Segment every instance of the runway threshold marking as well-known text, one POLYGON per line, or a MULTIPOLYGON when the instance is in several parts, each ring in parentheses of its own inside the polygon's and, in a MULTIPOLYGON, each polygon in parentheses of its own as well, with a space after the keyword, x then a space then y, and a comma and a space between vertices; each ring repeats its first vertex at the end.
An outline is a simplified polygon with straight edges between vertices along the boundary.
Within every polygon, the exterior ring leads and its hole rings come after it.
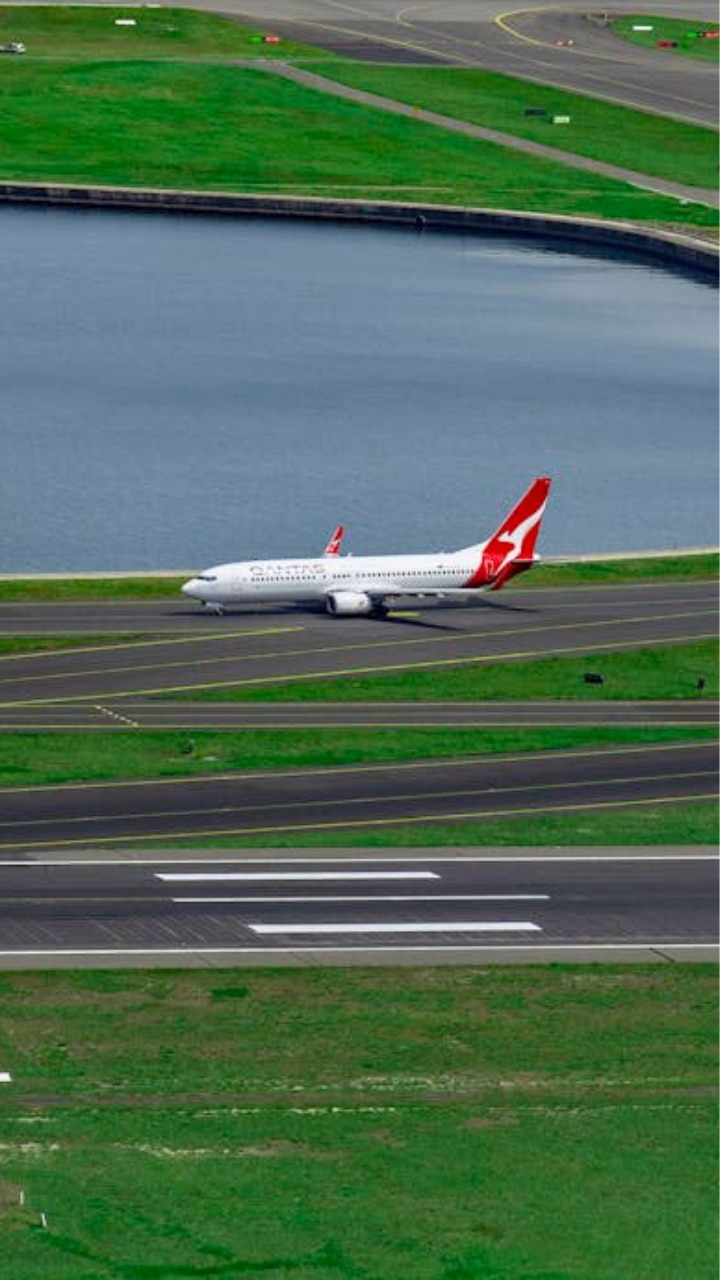
MULTIPOLYGON (((296 672, 219 681, 108 692, 13 700, 0 703, 0 709, 48 706, 67 706, 96 701, 100 695, 105 703, 111 700, 192 692, 201 690, 284 684, 348 676, 373 675, 389 672, 450 666, 454 667, 481 664, 502 664, 516 659, 543 658, 576 653, 587 654, 588 644, 569 646, 550 645, 544 649, 501 652, 486 655, 454 656, 449 658, 307 672, 296 672)), ((560 630, 655 622, 666 618, 649 616, 644 618, 614 619, 599 623, 594 622, 552 625, 509 632, 482 632, 450 637, 434 637, 403 642, 407 644, 431 643, 521 634, 536 630, 560 630)), ((683 635, 638 637, 625 641, 592 642, 592 654, 600 651, 638 648, 647 645, 679 644, 717 638, 717 630, 683 635)), ((324 650, 305 650, 296 652, 239 656, 238 661, 293 657, 324 650)), ((674 617, 715 616, 715 610, 703 610, 696 613, 679 614, 674 617)), ((381 645, 339 646, 340 650, 358 647, 364 649, 381 647, 385 643, 402 643, 381 641, 381 645)), ((118 672, 78 673, 102 676, 118 672)), ((30 677, 31 681, 45 677, 30 677)), ((67 679, 72 672, 61 677, 67 679)))
POLYGON ((239 873, 235 872, 221 873, 156 873, 156 878, 165 882, 206 882, 229 881, 233 882, 278 881, 329 881, 426 880, 436 880, 441 878, 437 872, 409 870, 408 871, 346 872, 293 872, 239 873))
POLYGON ((512 754, 482 752, 465 756, 451 756, 428 759, 381 761, 364 764, 335 765, 322 767, 290 767, 273 770, 243 770, 210 774, 177 775, 170 777, 104 780, 88 782, 50 783, 22 786, 7 786, 0 788, 0 796, 50 792, 56 794, 72 791, 115 790, 146 787, 234 782, 238 783, 295 778, 333 777, 361 773, 406 772, 419 769, 464 768, 484 763, 507 764, 549 760, 558 761, 602 757, 656 754, 665 751, 680 751, 708 747, 714 738, 686 741, 650 742, 616 746, 519 752, 512 754))
POLYGON ((260 935, 281 935, 293 933, 314 934, 375 933, 403 933, 502 932, 541 932, 540 926, 527 921, 495 922, 371 922, 347 924, 333 923, 247 924, 247 928, 260 935))
MULTIPOLYGON (((382 903, 402 903, 410 905, 420 902, 425 903, 465 902, 550 901, 550 894, 438 894, 436 895, 387 895, 360 896, 348 895, 332 897, 327 896, 253 897, 221 897, 213 898, 201 897, 171 898, 173 904, 216 905, 228 903, 233 904, 280 904, 285 905, 357 903, 377 904, 382 903)), ((21 899, 21 901, 34 901, 37 899, 21 899)), ((156 899, 138 899, 145 901, 156 901, 156 899)), ((7 899, 9 903, 18 899, 7 899)))
POLYGON ((104 844, 149 842, 244 836, 252 837, 271 833, 287 834, 331 830, 441 823, 480 820, 484 821, 543 814, 582 812, 667 804, 684 804, 709 801, 717 802, 717 792, 664 796, 640 800, 625 800, 539 806, 527 806, 515 809, 427 815, 416 817, 408 817, 349 820, 342 822, 217 829, 184 832, 98 837, 82 837, 37 841, 18 841, 0 844, 0 851, 8 849, 62 848, 93 844, 104 844))

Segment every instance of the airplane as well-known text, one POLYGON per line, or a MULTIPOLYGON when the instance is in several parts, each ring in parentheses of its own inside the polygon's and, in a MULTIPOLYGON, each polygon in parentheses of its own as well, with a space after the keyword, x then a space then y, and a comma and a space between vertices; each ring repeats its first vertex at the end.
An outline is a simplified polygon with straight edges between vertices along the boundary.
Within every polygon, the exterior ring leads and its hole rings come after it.
POLYGON ((387 617, 389 599, 471 601, 483 592, 500 590, 511 578, 530 569, 537 560, 535 547, 551 484, 549 477, 538 477, 488 540, 451 553, 362 557, 328 555, 318 559, 284 559, 223 564, 204 571, 181 586, 182 592, 216 613, 222 613, 227 605, 289 602, 301 604, 323 602, 328 613, 335 617, 352 616, 387 617))

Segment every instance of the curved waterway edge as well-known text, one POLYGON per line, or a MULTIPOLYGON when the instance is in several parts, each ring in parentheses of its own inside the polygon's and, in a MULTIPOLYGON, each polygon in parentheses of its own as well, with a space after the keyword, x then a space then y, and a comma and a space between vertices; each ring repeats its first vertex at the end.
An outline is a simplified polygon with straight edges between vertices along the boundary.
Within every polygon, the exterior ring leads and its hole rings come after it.
POLYGON ((580 217, 454 206, 299 197, 77 185, 0 182, 0 203, 119 210, 130 210, 246 216, 278 216, 301 219, 323 219, 336 222, 377 223, 433 229, 457 230, 491 235, 518 236, 566 241, 570 244, 620 249, 644 259, 690 270, 717 279, 720 262, 719 246, 674 231, 580 217))

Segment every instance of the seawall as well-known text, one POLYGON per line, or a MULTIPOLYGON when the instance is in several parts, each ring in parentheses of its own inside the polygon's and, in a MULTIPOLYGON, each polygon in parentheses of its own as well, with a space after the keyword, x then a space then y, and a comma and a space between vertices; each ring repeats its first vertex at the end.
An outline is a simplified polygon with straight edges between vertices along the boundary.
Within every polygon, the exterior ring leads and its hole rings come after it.
POLYGON ((409 204, 338 199, 334 200, 303 196, 278 196, 38 183, 0 182, 0 204, 27 205, 192 214, 217 214, 246 217, 275 216, 369 224, 374 223, 413 227, 418 230, 439 228, 493 236, 518 236, 566 242, 579 246, 609 248, 717 278, 720 259, 717 246, 678 231, 586 218, 427 204, 409 204))

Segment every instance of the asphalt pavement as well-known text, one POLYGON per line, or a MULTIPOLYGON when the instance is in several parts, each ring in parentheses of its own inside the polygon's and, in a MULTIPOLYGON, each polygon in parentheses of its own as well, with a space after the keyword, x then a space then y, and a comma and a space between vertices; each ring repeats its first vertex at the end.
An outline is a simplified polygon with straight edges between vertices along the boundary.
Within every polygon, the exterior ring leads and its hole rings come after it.
POLYGON ((179 600, 126 602, 0 603, 0 635, 124 635, 148 637, 128 643, 108 642, 99 647, 0 656, 0 722, 5 723, 10 708, 50 708, 54 704, 99 706, 111 714, 123 714, 122 700, 136 702, 160 693, 190 695, 205 690, 219 691, 298 681, 417 669, 440 671, 448 666, 537 659, 555 655, 591 655, 648 645, 680 643, 718 635, 716 582, 675 581, 607 587, 527 588, 475 606, 399 611, 386 621, 358 618, 331 619, 326 613, 291 609, 238 610, 218 619, 179 600))
MULTIPOLYGON (((479 67, 580 92, 716 128, 718 107, 717 70, 709 63, 653 48, 646 49, 617 38, 601 19, 602 7, 593 7, 584 0, 557 0, 552 6, 509 8, 496 0, 429 0, 404 6, 395 0, 361 0, 350 5, 339 0, 225 0, 201 0, 202 7, 232 13, 248 24, 330 50, 342 56, 382 62, 479 67)), ((696 0, 689 18, 686 5, 659 0, 652 5, 652 14, 716 22, 716 8, 705 0, 696 0)), ((634 0, 616 0, 611 9, 613 16, 637 12, 634 0)))
POLYGON ((46 861, 0 865, 0 967, 224 964, 444 962, 512 961, 550 959, 665 960, 712 958, 717 934, 717 861, 709 851, 645 851, 638 857, 626 852, 609 859, 591 855, 560 857, 542 850, 509 860, 491 853, 432 856, 422 850, 398 859, 379 852, 343 857, 229 855, 217 861, 46 861))
POLYGON ((668 803, 714 800, 718 794, 716 743, 685 741, 600 747, 339 766, 268 769, 241 773, 6 788, 0 791, 0 854, 13 855, 68 848, 81 849, 112 842, 145 849, 174 840, 201 842, 214 838, 238 839, 261 836, 266 844, 279 836, 364 834, 380 828, 487 821, 497 818, 575 814, 668 803))
POLYGON ((697 699, 616 701, 599 698, 595 700, 482 702, 310 702, 227 703, 153 700, 120 702, 114 709, 93 704, 57 704, 0 708, 0 732, 113 731, 175 729, 191 732, 202 730, 289 729, 443 727, 468 728, 506 727, 533 728, 553 726, 572 727, 718 726, 719 700, 698 695, 697 699))

